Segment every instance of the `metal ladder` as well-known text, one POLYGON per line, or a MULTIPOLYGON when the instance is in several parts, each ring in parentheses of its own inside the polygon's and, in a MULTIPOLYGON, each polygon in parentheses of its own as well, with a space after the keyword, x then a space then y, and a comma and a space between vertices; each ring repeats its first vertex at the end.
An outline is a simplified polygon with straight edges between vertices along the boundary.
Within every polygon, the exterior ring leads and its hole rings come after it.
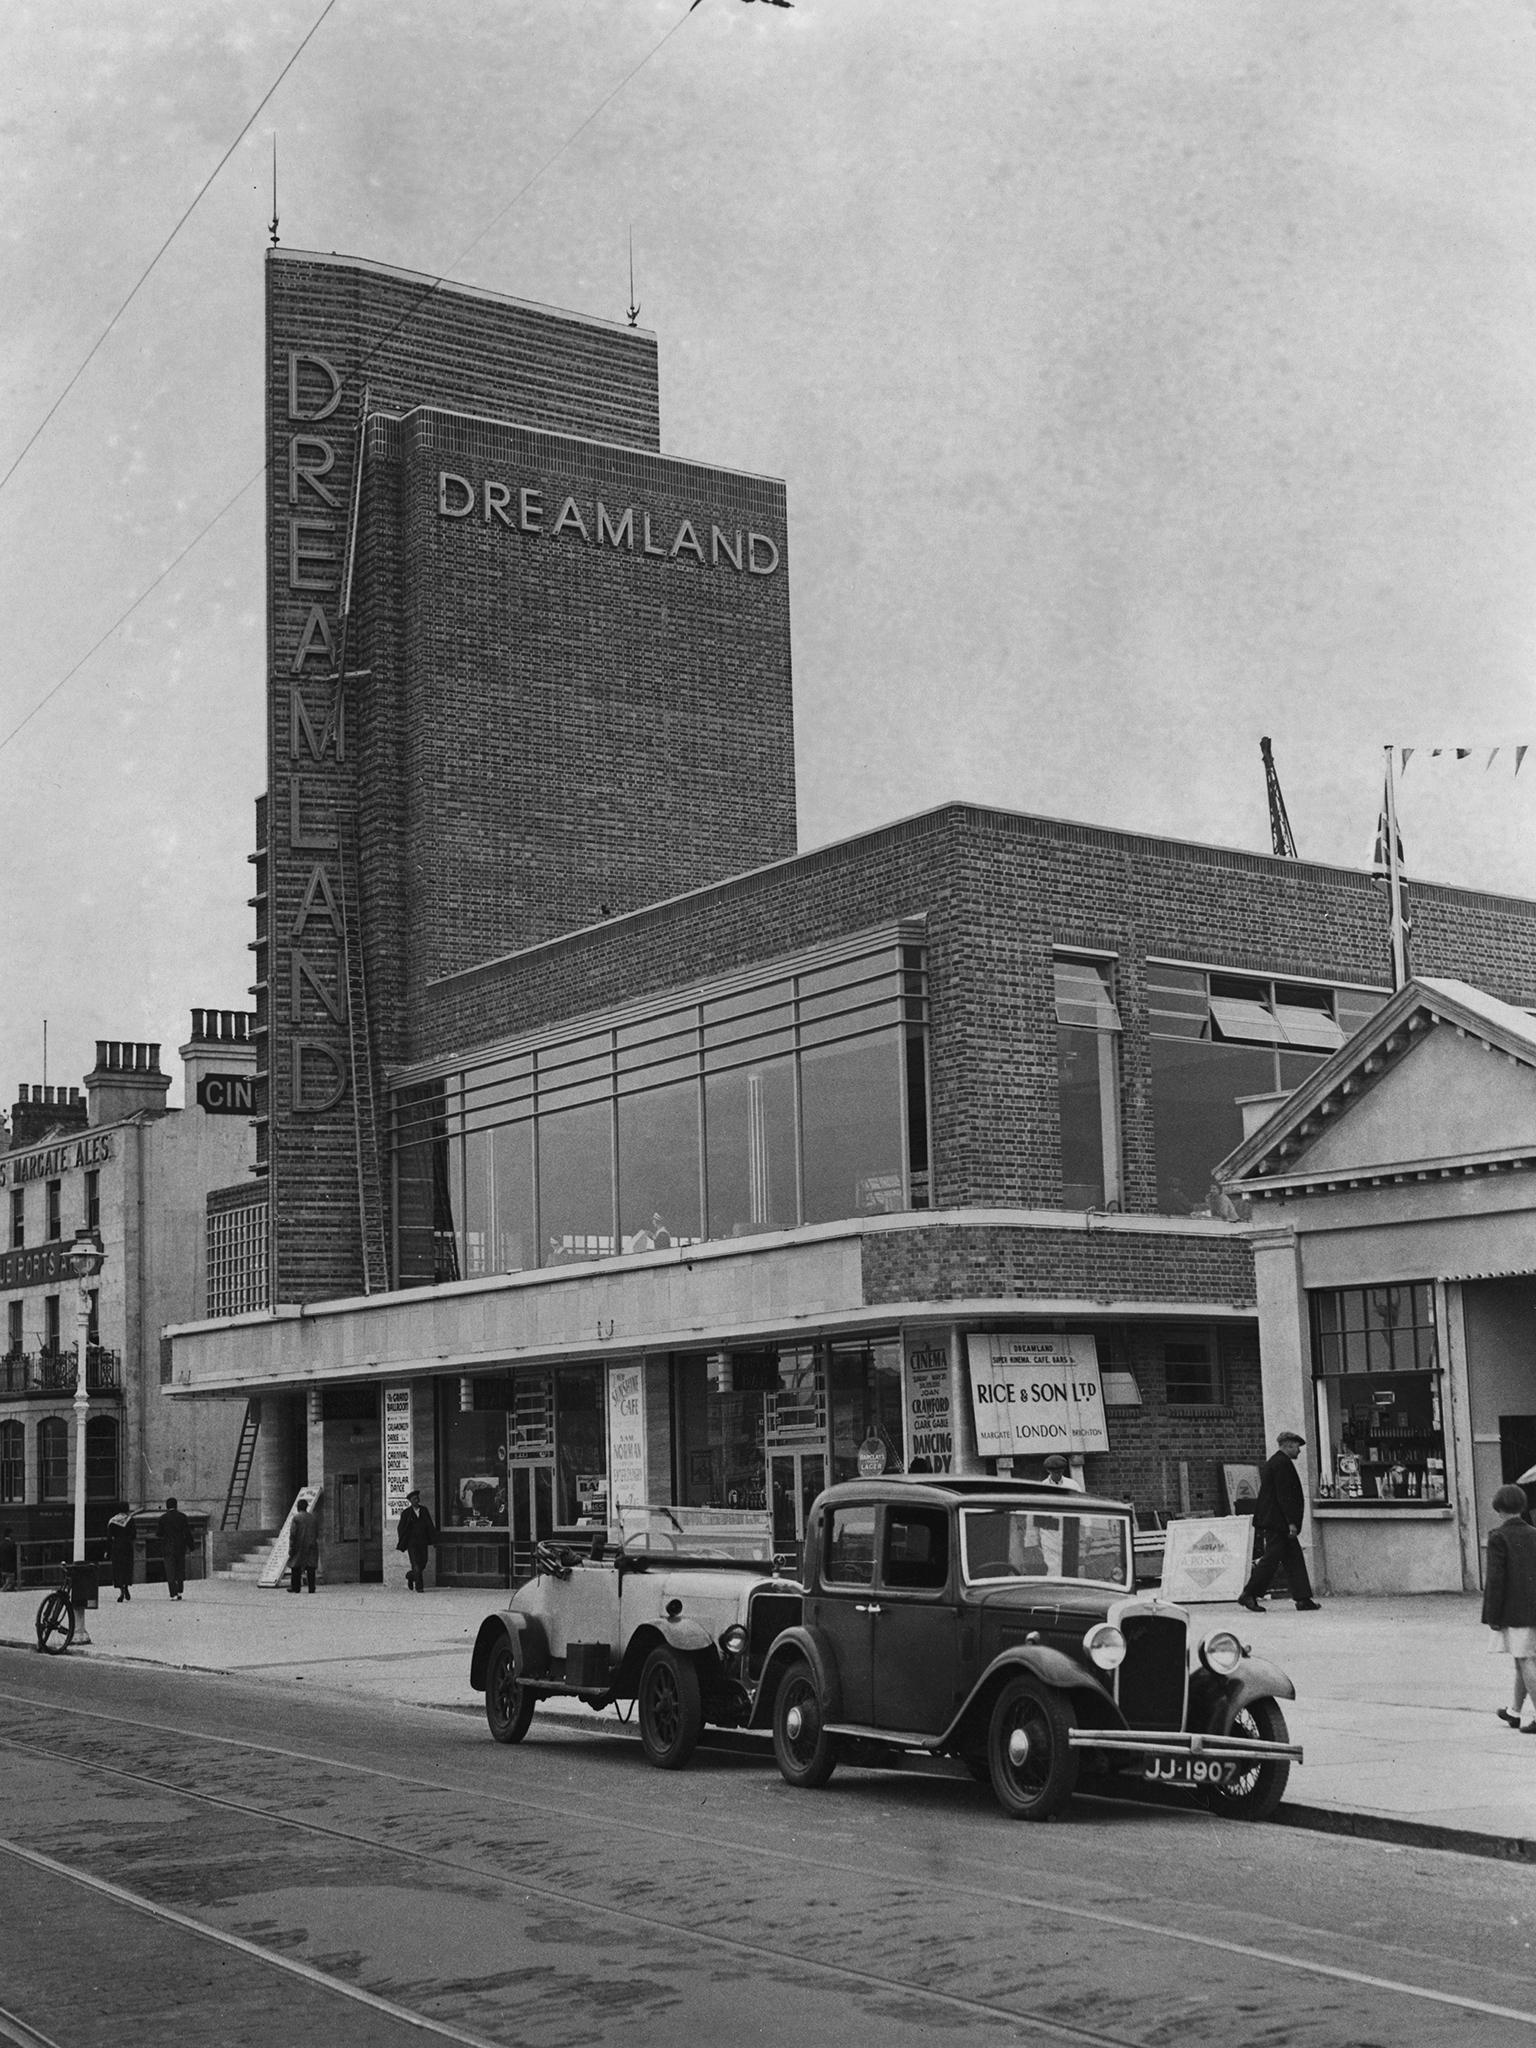
POLYGON ((221 1530, 238 1529, 243 1511, 260 1427, 261 1408, 259 1399, 248 1399, 246 1406, 221 1522, 221 1530))

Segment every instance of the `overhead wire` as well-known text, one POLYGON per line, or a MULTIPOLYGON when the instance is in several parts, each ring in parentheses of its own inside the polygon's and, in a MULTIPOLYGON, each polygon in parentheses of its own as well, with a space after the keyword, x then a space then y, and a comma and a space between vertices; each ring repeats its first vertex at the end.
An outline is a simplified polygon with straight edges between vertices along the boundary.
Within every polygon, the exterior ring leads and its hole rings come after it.
POLYGON ((326 0, 319 15, 192 199, 116 311, 3 475, 0 475, 0 492, 8 484, 138 294, 248 132, 338 1, 326 0))
MULTIPOLYGON (((223 519, 233 507, 267 472, 266 460, 149 584, 145 587, 65 673, 0 740, 0 752, 45 708, 223 519)), ((452 260, 454 268, 473 251, 675 35, 692 12, 691 6, 623 77, 452 260)), ((337 1, 330 0, 286 66, 207 181, 119 311, 0 482, 1 489, 53 415, 184 222, 337 1)), ((447 270, 432 279, 427 289, 380 338, 358 368, 366 371, 382 349, 450 279, 447 270)))

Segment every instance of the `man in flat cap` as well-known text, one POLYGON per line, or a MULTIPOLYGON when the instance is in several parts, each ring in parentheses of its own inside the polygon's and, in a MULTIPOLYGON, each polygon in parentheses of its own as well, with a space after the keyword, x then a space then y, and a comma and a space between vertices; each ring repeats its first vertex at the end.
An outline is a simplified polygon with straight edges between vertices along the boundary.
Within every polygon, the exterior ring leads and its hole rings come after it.
POLYGON ((1081 1491, 1081 1484, 1072 1474, 1068 1458, 1061 1453, 1052 1453, 1045 1458, 1043 1466, 1044 1483, 1058 1488, 1081 1491))
POLYGON ((407 1580, 408 1589, 421 1593, 425 1591, 425 1573, 428 1561, 429 1546, 437 1542, 437 1531, 430 1512, 422 1505, 419 1490, 413 1487, 407 1494, 407 1507, 401 1512, 396 1548, 407 1553, 410 1567, 407 1580))
POLYGON ((1261 1547, 1248 1580, 1239 1597, 1239 1604, 1250 1612, 1264 1613, 1260 1598, 1267 1593, 1279 1569, 1284 1566, 1287 1583, 1299 1611, 1314 1611, 1321 1605, 1313 1597, 1306 1560, 1298 1539, 1305 1514, 1305 1494, 1295 1467, 1305 1440, 1295 1431, 1284 1430, 1277 1437, 1278 1449, 1266 1463, 1253 1517, 1255 1541, 1261 1547))

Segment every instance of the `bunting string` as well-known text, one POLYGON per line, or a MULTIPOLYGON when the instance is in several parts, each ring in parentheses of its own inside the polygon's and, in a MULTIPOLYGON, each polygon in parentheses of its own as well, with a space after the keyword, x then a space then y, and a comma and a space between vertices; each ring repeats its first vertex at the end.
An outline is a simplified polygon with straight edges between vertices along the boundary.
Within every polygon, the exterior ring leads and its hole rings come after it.
POLYGON ((1528 744, 1494 746, 1490 749, 1455 746, 1416 747, 1406 746, 1398 748, 1400 772, 1406 773, 1410 760, 1416 755, 1433 760, 1445 760, 1460 764, 1469 760, 1483 759, 1484 772, 1491 769, 1501 756, 1513 759, 1513 775, 1517 777, 1529 748, 1528 744))

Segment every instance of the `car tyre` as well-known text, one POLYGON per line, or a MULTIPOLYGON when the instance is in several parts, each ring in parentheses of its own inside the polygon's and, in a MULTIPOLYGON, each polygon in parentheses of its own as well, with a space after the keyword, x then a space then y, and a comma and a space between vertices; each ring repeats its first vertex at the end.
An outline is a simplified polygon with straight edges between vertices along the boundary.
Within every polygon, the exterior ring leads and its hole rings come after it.
POLYGON ((657 1768, 672 1770, 684 1767, 696 1748, 703 1725, 701 1689, 696 1664, 665 1646, 652 1649, 641 1670, 638 1698, 639 1733, 646 1758, 657 1768))
POLYGON ((814 1789, 827 1784, 838 1761, 835 1740, 826 1732, 815 1676, 809 1664, 802 1660, 792 1665, 783 1676, 774 1701, 773 1736, 775 1757, 784 1780, 798 1789, 814 1789))
POLYGON ((1079 1757, 1068 1741, 1075 1719, 1070 1703, 1056 1690, 1032 1678, 1021 1677, 1008 1682, 999 1694, 989 1723, 987 1755, 993 1791, 1005 1813, 1012 1819, 1042 1821, 1052 1818, 1068 1804, 1079 1775, 1079 1757))
MULTIPOLYGON (((1226 1784, 1209 1786, 1204 1794, 1209 1810, 1222 1817, 1254 1821, 1266 1821, 1280 1804, 1292 1769, 1289 1759, 1246 1763, 1226 1784)), ((1273 1698, 1264 1697, 1250 1701, 1235 1714, 1227 1733, 1280 1743, 1288 1740, 1288 1728, 1281 1708, 1273 1698)))
POLYGON ((68 1597, 61 1589, 48 1594, 39 1606, 35 1623, 38 1648, 49 1655, 66 1651, 72 1641, 74 1630, 74 1614, 68 1597))
POLYGON ((509 1637, 503 1635, 491 1651, 485 1694, 485 1710, 491 1737, 500 1744, 520 1743, 528 1731, 536 1706, 536 1696, 520 1676, 515 1648, 509 1637))

